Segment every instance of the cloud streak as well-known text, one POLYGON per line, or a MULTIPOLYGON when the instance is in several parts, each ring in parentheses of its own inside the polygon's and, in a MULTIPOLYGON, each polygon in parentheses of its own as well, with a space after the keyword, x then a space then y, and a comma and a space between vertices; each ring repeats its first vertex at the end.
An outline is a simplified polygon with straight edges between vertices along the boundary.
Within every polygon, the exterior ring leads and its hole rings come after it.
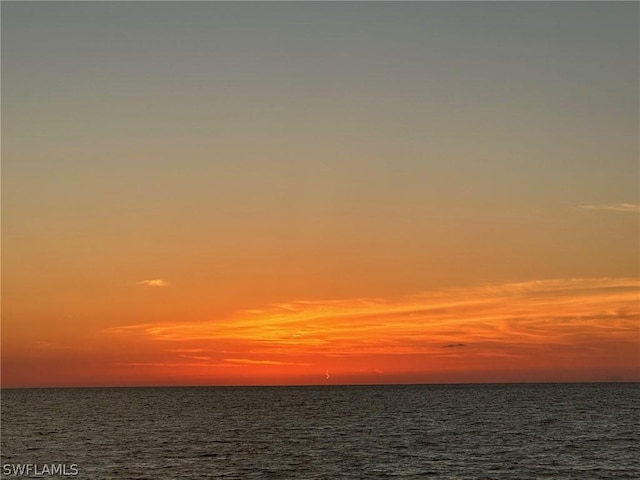
POLYGON ((584 209, 605 211, 622 212, 640 212, 640 205, 636 204, 622 203, 617 204, 590 205, 580 206, 584 209))
POLYGON ((146 287, 156 288, 169 287, 170 283, 160 279, 153 279, 151 280, 144 280, 136 283, 138 285, 146 287))
POLYGON ((259 365, 296 366, 307 366, 311 365, 310 363, 292 362, 285 362, 273 360, 258 360, 242 358, 225 358, 224 361, 225 362, 233 364, 246 365, 259 365))
POLYGON ((612 355, 629 355, 638 349, 639 292, 640 282, 636 279, 595 278, 544 280, 433 291, 399 298, 358 298, 346 300, 300 301, 278 304, 259 309, 241 311, 229 318, 194 323, 174 322, 141 324, 112 328, 111 334, 143 337, 158 342, 170 342, 177 350, 205 344, 220 351, 231 345, 243 358, 219 358, 224 364, 267 366, 312 364, 321 358, 427 356, 432 359, 473 358, 511 359, 526 358, 550 361, 573 355, 584 359, 603 352, 612 355), (471 344, 473 349, 462 347, 471 344))

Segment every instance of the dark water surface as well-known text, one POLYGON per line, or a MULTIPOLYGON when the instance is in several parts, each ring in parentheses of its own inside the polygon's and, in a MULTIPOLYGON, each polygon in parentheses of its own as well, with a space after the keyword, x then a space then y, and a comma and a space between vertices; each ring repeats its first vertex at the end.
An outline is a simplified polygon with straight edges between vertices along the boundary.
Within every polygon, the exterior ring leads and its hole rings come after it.
POLYGON ((60 389, 6 389, 2 391, 2 478, 8 478, 7 466, 26 464, 56 464, 77 465, 78 476, 49 478, 116 479, 426 479, 597 479, 640 478, 640 384, 523 384, 519 385, 450 385, 283 387, 104 388, 60 389))

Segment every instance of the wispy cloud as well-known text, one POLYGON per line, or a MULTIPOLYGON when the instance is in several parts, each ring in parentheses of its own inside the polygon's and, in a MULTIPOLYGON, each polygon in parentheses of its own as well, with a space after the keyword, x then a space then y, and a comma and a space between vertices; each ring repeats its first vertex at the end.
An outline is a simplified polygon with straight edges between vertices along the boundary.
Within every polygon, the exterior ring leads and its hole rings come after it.
POLYGON ((166 351, 173 352, 187 354, 200 353, 207 352, 207 350, 202 348, 180 348, 176 349, 171 349, 166 351))
POLYGON ((194 362, 174 361, 153 361, 151 362, 116 362, 112 365, 130 367, 150 367, 166 369, 167 368, 174 368, 178 370, 184 370, 184 368, 199 369, 226 368, 231 368, 242 367, 242 365, 231 364, 227 363, 198 361, 194 362))
POLYGON ((302 364, 319 356, 330 357, 427 354, 433 358, 449 358, 463 354, 463 345, 473 345, 473 354, 479 357, 512 358, 520 356, 537 357, 542 351, 560 356, 577 346, 584 352, 637 348, 640 313, 639 280, 630 278, 570 279, 544 280, 432 291, 400 298, 357 298, 348 300, 298 301, 239 312, 229 318, 200 322, 172 322, 140 324, 112 328, 112 334, 141 335, 149 339, 174 343, 179 348, 187 349, 205 342, 219 351, 230 345, 245 358, 221 359, 227 364, 254 365, 302 364))
POLYGON ((617 204, 613 204, 591 205, 585 205, 581 206, 581 208, 593 210, 609 211, 622 212, 640 212, 640 205, 636 204, 622 203, 617 204))
POLYGON ((269 365, 286 366, 284 365, 293 366, 307 366, 311 365, 310 363, 290 362, 286 362, 271 360, 260 360, 241 358, 228 358, 223 361, 234 364, 247 365, 269 365))
POLYGON ((170 283, 160 279, 153 279, 151 280, 144 280, 136 283, 139 285, 146 287, 166 287, 170 286, 170 283))
POLYGON ((188 355, 182 354, 178 356, 182 358, 187 358, 187 359, 200 361, 205 362, 207 362, 211 360, 211 357, 207 356, 202 356, 188 355))

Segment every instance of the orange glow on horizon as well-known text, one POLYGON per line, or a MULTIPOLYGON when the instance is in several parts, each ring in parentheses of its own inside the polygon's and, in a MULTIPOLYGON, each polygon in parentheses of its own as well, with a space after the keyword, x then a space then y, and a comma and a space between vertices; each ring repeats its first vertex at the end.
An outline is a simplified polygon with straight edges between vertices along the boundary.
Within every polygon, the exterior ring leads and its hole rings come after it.
MULTIPOLYGON (((638 380, 639 324, 638 279, 566 279, 440 290, 394 299, 361 298, 323 301, 297 301, 242 311, 227 318, 197 322, 156 322, 112 327, 97 333, 92 352, 83 345, 61 356, 56 345, 39 345, 40 358, 57 357, 56 371, 63 372, 56 384, 216 384, 313 384, 437 382, 638 380), (85 362, 72 368, 70 359, 85 362)), ((3 373, 4 386, 39 385, 52 380, 45 361, 40 368, 20 377, 9 366, 3 373)))

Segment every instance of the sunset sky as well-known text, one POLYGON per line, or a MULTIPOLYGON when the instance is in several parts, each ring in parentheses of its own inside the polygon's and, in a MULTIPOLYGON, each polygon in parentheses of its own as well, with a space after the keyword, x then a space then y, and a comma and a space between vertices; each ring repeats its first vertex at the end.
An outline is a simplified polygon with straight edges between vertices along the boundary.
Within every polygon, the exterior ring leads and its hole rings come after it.
POLYGON ((639 114, 640 3, 634 2, 368 2, 8 2, 2 4, 2 386, 217 385, 589 381, 640 381, 640 215, 639 114))

